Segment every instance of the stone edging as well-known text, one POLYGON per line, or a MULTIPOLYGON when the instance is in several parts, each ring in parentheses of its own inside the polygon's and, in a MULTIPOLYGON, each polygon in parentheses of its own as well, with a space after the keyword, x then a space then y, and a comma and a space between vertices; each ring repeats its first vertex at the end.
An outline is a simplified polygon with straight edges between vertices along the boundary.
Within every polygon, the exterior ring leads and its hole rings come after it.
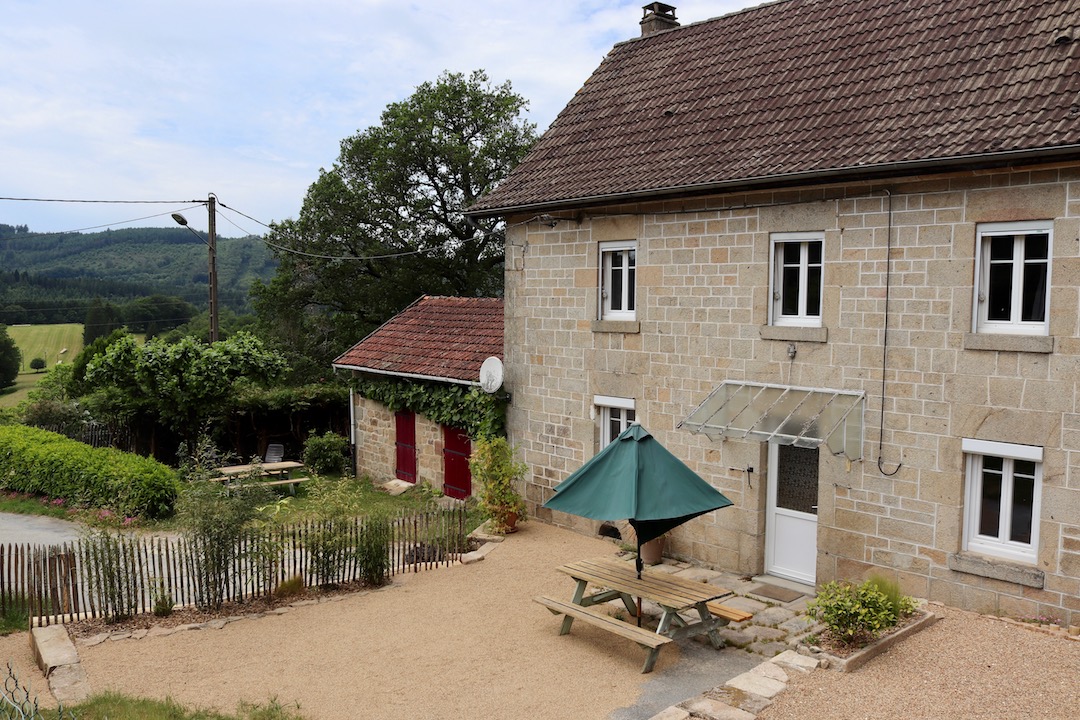
POLYGON ((827 666, 842 672, 851 672, 857 669, 875 657, 885 652, 904 639, 928 627, 938 621, 940 617, 929 611, 924 609, 924 615, 896 632, 881 638, 847 657, 840 657, 824 652, 806 652, 812 656, 829 662, 827 666))

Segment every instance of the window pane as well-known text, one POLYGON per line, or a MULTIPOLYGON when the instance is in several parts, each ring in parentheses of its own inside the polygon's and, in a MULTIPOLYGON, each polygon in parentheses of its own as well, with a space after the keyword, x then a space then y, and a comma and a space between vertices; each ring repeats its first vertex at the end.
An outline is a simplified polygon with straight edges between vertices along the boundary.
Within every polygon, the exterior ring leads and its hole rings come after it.
POLYGON ((783 265, 799 265, 801 260, 801 243, 788 242, 783 244, 783 265))
POLYGON ((992 264, 989 271, 989 285, 987 295, 987 319, 994 321, 1009 321, 1012 316, 1011 310, 1013 277, 1013 271, 1011 263, 992 264))
POLYGON ((615 439, 621 432, 621 420, 618 409, 611 409, 609 417, 608 436, 605 441, 609 443, 615 439))
POLYGON ((636 414, 635 410, 631 409, 627 409, 625 412, 625 418, 627 427, 634 422, 636 418, 636 414))
POLYGON ((787 316, 794 316, 799 314, 798 300, 799 294, 799 269, 796 265, 795 267, 784 267, 782 271, 781 304, 781 314, 787 316))
POLYGON ((1024 253, 1026 261, 1039 260, 1048 260, 1048 250, 1049 236, 1044 233, 1040 234, 1032 234, 1025 236, 1024 243, 1024 253))
POLYGON ((777 447, 778 465, 776 507, 817 515, 818 477, 818 448, 805 448, 782 445, 777 447))
POLYGON ((1021 320, 1031 322, 1041 322, 1045 321, 1046 295, 1046 287, 1047 265, 1043 263, 1029 263, 1024 265, 1023 292, 1021 314, 1021 320))
POLYGON ((812 265, 820 265, 822 261, 822 242, 808 242, 808 263, 812 265))
POLYGON ((628 276, 626 290, 626 309, 632 312, 635 308, 635 295, 636 273, 635 266, 633 260, 633 252, 631 252, 630 266, 627 273, 628 276))
POLYGON ((623 252, 607 253, 611 263, 610 279, 611 283, 608 293, 611 310, 623 310, 623 252))
POLYGON ((1013 258, 1014 240, 1014 236, 993 236, 990 241, 990 257, 991 261, 1007 261, 1011 262, 1013 258))
POLYGON ((807 299, 806 316, 816 317, 820 316, 821 298, 821 279, 822 271, 820 266, 808 268, 807 277, 807 299))
POLYGON ((1012 510, 1009 540, 1027 544, 1033 542, 1031 537, 1034 506, 1035 470, 1035 462, 1016 460, 1014 464, 1012 510))
POLYGON ((1002 485, 1003 459, 999 457, 984 456, 981 488, 979 522, 979 534, 992 537, 999 537, 1002 485))

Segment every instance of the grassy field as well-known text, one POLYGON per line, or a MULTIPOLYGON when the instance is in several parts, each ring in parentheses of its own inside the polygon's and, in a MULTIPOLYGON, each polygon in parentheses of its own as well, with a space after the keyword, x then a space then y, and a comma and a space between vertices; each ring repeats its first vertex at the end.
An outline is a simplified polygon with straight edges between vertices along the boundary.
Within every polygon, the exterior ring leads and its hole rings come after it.
POLYGON ((27 399, 29 390, 35 385, 37 381, 44 377, 44 373, 27 373, 17 376, 15 385, 0 390, 0 408, 5 408, 14 407, 23 400, 27 399))
POLYGON ((28 392, 45 373, 30 370, 30 364, 33 359, 40 357, 46 361, 46 368, 60 361, 70 362, 82 349, 83 324, 53 324, 51 325, 30 325, 8 326, 7 331, 22 354, 22 366, 15 385, 0 391, 0 408, 13 407, 27 398, 28 392))
POLYGON ((82 350, 83 324, 69 324, 8 326, 8 333, 22 353, 22 373, 29 373, 31 360, 39 357, 45 360, 47 367, 55 364, 59 361, 69 361, 82 350))

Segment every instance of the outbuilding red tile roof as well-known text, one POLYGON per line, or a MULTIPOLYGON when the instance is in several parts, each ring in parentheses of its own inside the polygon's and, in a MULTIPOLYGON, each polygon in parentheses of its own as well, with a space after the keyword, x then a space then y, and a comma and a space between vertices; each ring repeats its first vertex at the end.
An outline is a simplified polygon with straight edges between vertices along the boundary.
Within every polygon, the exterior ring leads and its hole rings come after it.
POLYGON ((503 299, 423 296, 339 357, 333 363, 335 367, 401 376, 431 378, 478 384, 481 364, 490 356, 503 357, 503 299))
POLYGON ((617 44, 525 159, 501 185, 470 208, 470 214, 504 214, 511 211, 595 205, 604 202, 785 185, 823 179, 894 176, 952 167, 990 166, 1012 161, 1080 156, 1080 4, 1075 0, 784 0, 617 44))

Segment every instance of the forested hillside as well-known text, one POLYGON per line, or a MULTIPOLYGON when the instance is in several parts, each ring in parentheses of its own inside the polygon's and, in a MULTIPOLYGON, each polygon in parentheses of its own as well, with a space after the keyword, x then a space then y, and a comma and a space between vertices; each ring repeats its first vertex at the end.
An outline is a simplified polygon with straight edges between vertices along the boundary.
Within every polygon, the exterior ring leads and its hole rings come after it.
MULTIPOLYGON (((35 234, 25 227, 0 224, 0 323, 41 322, 82 322, 88 305, 95 297, 116 303, 155 294, 179 297, 203 309, 207 306, 208 288, 207 245, 185 228, 130 228, 93 233, 35 234)), ((248 292, 254 278, 270 279, 277 265, 259 237, 229 238, 217 237, 218 294, 221 306, 239 312, 248 311, 248 292)))

